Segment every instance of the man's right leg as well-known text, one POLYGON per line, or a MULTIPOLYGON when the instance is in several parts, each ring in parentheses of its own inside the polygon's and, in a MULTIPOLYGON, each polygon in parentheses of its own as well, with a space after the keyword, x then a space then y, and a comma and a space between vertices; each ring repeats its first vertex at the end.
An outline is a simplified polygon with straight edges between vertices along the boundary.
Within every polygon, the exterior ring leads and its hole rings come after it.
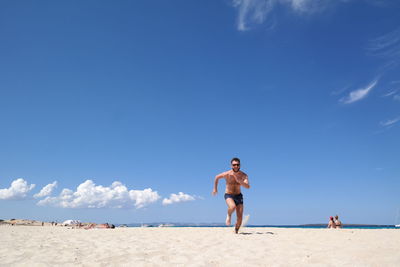
POLYGON ((235 227, 235 232, 238 233, 240 227, 241 227, 243 215, 243 204, 238 204, 240 205, 237 205, 236 209, 237 221, 235 227))
POLYGON ((234 200, 231 198, 226 198, 226 201, 228 208, 227 212, 226 225, 229 226, 231 225, 231 217, 232 213, 236 210, 236 206, 234 200))

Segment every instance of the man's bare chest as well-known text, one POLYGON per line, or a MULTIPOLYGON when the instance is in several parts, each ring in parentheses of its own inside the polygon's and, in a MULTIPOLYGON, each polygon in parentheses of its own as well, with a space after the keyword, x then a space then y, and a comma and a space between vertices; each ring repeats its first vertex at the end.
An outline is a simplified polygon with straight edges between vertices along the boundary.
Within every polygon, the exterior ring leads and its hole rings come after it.
POLYGON ((240 177, 233 175, 227 175, 226 179, 226 183, 230 185, 240 185, 240 183, 236 180, 240 177))

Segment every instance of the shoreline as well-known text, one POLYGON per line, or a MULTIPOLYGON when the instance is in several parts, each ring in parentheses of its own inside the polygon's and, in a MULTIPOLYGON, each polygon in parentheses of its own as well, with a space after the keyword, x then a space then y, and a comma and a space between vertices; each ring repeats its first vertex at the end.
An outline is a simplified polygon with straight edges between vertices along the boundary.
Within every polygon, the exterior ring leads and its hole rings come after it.
MULTIPOLYGON (((138 228, 145 227, 143 228, 162 227, 196 227, 203 228, 207 227, 226 228, 231 227, 221 223, 188 223, 166 222, 153 222, 151 223, 130 223, 126 224, 112 223, 118 227, 138 228)), ((0 226, 8 225, 21 226, 67 226, 60 222, 55 222, 57 221, 50 222, 33 220, 25 219, 14 219, 10 220, 0 220, 0 226), (52 223, 58 223, 55 225, 52 223)), ((282 228, 305 229, 320 229, 327 228, 327 224, 319 223, 314 224, 286 225, 248 225, 245 227, 254 228, 282 228)), ((343 224, 342 229, 400 229, 400 228, 395 225, 365 224, 343 224)), ((84 226, 94 223, 92 222, 81 222, 82 226, 84 226)), ((73 224, 68 226, 74 226, 73 224)))

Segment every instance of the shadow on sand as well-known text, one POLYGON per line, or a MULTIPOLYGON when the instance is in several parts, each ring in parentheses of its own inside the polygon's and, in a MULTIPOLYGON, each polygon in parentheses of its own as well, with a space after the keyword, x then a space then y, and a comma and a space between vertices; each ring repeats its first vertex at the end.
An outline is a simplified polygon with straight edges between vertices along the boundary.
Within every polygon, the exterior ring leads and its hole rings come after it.
POLYGON ((240 232, 239 234, 243 235, 247 235, 260 234, 269 234, 273 235, 276 233, 270 232, 240 232))

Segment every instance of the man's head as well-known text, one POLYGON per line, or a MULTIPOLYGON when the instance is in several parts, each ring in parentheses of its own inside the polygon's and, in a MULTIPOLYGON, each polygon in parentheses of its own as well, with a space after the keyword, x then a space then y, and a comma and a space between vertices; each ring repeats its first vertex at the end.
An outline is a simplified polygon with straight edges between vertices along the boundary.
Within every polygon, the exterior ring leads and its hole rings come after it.
POLYGON ((238 172, 240 169, 240 159, 235 157, 235 159, 234 157, 231 161, 231 165, 232 169, 234 172, 238 172))
POLYGON ((339 216, 337 215, 336 214, 335 219, 338 220, 339 216))

